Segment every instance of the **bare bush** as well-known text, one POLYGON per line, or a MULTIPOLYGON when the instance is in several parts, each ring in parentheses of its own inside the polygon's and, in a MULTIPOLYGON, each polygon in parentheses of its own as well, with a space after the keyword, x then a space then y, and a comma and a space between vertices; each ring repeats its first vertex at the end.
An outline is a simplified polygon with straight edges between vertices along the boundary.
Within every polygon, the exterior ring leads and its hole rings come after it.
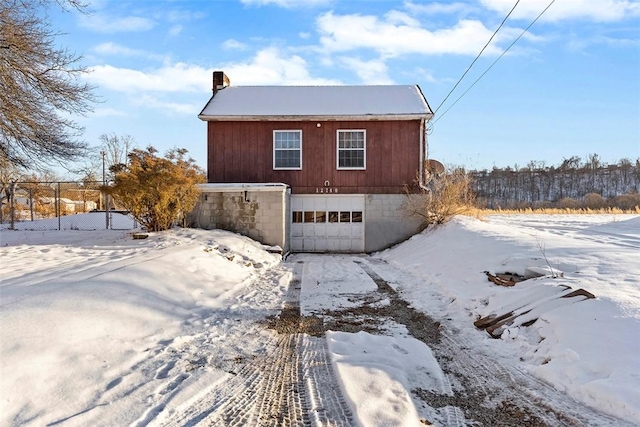
POLYGON ((613 201, 614 206, 616 206, 622 209, 631 210, 638 209, 640 206, 640 193, 628 193, 630 194, 625 194, 615 197, 613 201))
POLYGON ((607 206, 607 202, 604 197, 597 193, 590 193, 585 195, 583 203, 585 208, 592 209, 599 209, 603 208, 607 206))
POLYGON ((556 202, 556 207, 562 209, 578 209, 581 207, 581 203, 578 201, 571 198, 563 198, 556 202))
POLYGON ((475 196, 472 190, 472 180, 469 174, 462 168, 456 168, 441 174, 428 174, 419 194, 411 194, 407 188, 407 209, 410 214, 422 218, 424 227, 441 225, 447 222, 456 215, 472 214, 475 206, 475 196))

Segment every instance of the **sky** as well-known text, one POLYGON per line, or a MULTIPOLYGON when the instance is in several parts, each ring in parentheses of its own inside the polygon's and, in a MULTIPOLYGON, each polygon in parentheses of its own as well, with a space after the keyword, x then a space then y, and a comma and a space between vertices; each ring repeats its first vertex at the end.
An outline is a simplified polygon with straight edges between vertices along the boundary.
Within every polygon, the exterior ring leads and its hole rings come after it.
POLYGON ((450 165, 462 165, 472 169, 527 165, 531 160, 554 166, 572 156, 599 154, 603 162, 614 163, 623 158, 640 158, 640 0, 556 0, 513 46, 509 47, 547 6, 551 0, 520 0, 508 19, 451 95, 447 96, 511 10, 517 0, 407 1, 270 0, 162 1, 91 0, 86 12, 49 10, 52 26, 65 34, 57 38, 60 44, 83 56, 82 62, 91 72, 85 76, 101 100, 90 114, 77 120, 86 128, 84 139, 95 146, 101 134, 131 135, 140 149, 150 145, 162 152, 174 147, 185 148, 203 168, 206 163, 206 124, 196 117, 211 96, 212 71, 224 70, 233 85, 344 85, 419 84, 435 114, 429 140, 429 157, 450 165))

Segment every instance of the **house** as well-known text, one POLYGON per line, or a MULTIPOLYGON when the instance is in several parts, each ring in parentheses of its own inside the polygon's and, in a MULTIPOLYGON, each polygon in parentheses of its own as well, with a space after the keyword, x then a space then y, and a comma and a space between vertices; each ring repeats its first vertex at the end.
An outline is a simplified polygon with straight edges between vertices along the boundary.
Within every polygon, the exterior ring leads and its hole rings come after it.
POLYGON ((193 214, 195 224, 205 228, 214 227, 235 230, 268 244, 279 244, 284 250, 312 252, 370 252, 384 249, 409 237, 419 231, 420 221, 407 215, 403 208, 407 198, 406 188, 422 181, 423 167, 427 150, 426 125, 433 113, 418 85, 345 86, 232 86, 228 77, 219 70, 213 74, 213 94, 198 117, 207 123, 208 159, 208 184, 203 185, 202 197, 193 214))

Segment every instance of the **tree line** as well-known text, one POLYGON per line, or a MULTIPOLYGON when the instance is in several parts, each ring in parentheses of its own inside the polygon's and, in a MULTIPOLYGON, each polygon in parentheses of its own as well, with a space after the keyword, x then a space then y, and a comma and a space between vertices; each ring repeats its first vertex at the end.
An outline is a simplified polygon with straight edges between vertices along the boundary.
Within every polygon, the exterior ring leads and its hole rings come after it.
POLYGON ((624 157, 615 163, 607 164, 596 154, 590 154, 584 159, 574 156, 562 160, 562 164, 547 166, 545 162, 533 161, 523 167, 514 166, 501 168, 495 167, 491 170, 475 170, 468 172, 472 180, 471 185, 480 206, 490 208, 557 207, 575 208, 579 207, 598 208, 613 206, 625 209, 632 209, 640 204, 640 158, 633 160, 624 157))

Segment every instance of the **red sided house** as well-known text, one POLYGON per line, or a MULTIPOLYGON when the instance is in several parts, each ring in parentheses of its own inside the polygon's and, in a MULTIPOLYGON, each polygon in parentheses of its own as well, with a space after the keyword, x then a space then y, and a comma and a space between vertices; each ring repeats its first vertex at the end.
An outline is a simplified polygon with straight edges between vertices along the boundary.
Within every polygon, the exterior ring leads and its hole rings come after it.
POLYGON ((267 244, 281 246, 284 251, 325 252, 370 252, 384 249, 409 237, 420 229, 420 221, 407 215, 403 208, 407 198, 405 185, 413 185, 422 173, 427 150, 426 125, 433 114, 418 85, 358 86, 232 86, 223 72, 215 71, 213 77, 213 95, 198 117, 207 122, 208 160, 208 184, 202 185, 203 193, 193 216, 195 225, 205 228, 220 228, 240 232, 267 244))

